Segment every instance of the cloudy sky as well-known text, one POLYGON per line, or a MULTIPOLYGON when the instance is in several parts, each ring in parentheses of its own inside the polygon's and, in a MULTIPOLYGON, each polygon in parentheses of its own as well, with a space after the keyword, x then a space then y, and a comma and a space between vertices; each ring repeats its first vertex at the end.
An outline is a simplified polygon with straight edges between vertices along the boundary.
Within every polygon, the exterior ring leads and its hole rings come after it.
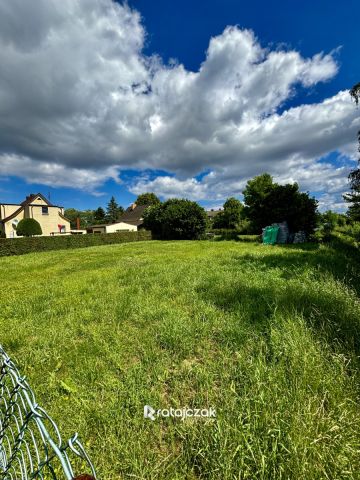
POLYGON ((0 0, 0 201, 19 202, 27 193, 40 191, 65 207, 90 208, 106 204, 112 194, 125 206, 141 192, 153 191, 163 198, 179 196, 197 200, 206 206, 218 206, 231 194, 239 197, 248 178, 267 171, 279 182, 297 182, 317 197, 322 208, 343 209, 342 193, 347 190, 347 174, 356 162, 356 132, 360 126, 360 114, 351 101, 347 89, 360 80, 360 59, 357 51, 360 38, 355 12, 357 2, 320 1, 303 1, 296 12, 288 1, 266 2, 262 1, 242 2, 233 0, 131 1, 126 4, 112 0, 0 0))

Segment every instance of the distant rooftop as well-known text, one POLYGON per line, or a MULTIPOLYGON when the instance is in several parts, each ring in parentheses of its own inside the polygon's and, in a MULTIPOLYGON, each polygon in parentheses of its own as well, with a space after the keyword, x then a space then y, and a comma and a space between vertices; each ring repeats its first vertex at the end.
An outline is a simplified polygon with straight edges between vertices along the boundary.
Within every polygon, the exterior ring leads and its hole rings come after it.
POLYGON ((150 205, 136 205, 135 203, 129 206, 126 210, 120 217, 117 221, 127 223, 132 225, 137 226, 141 225, 143 223, 142 219, 144 212, 149 206, 150 205))
POLYGON ((212 210, 207 210, 206 213, 208 217, 214 217, 223 210, 221 209, 216 210, 214 209, 210 209, 212 210))

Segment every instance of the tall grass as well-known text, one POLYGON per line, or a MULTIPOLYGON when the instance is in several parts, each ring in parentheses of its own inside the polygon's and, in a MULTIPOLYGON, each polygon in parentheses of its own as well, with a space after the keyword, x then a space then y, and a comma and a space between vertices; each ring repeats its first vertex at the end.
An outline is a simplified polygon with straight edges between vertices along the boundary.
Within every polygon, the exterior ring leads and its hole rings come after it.
POLYGON ((359 353, 360 304, 359 299, 359 257, 357 252, 338 243, 328 247, 318 245, 273 247, 235 242, 146 242, 40 254, 1 259, 0 341, 20 365, 36 393, 38 400, 56 420, 65 436, 77 430, 86 444, 102 479, 272 479, 277 480, 358 479, 360 470, 359 353), (156 408, 215 407, 217 419, 143 419, 143 407, 146 403, 156 408))

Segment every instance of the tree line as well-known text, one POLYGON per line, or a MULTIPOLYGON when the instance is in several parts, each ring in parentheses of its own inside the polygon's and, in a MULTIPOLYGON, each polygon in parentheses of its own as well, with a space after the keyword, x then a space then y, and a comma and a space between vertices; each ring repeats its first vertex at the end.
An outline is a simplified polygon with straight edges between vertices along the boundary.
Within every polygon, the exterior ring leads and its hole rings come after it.
POLYGON ((194 239, 199 238, 205 233, 206 229, 232 229, 244 234, 260 234, 265 226, 278 222, 286 221, 291 231, 295 232, 302 231, 309 236, 313 233, 318 221, 317 200, 304 192, 300 192, 298 184, 292 184, 280 185, 275 183, 271 175, 264 173, 248 181, 243 193, 244 203, 233 197, 228 198, 223 205, 223 209, 216 214, 213 219, 209 218, 205 210, 194 201, 183 199, 171 199, 148 208, 144 214, 144 227, 150 229, 156 237, 166 239, 194 239))
MULTIPOLYGON (((80 228, 83 229, 91 225, 108 224, 117 222, 125 210, 122 206, 118 204, 114 196, 112 196, 105 209, 100 206, 96 209, 79 210, 74 208, 65 209, 64 214, 70 220, 71 228, 77 228, 77 220, 79 217, 80 223, 80 228)), ((160 200, 154 193, 148 192, 139 195, 135 201, 136 205, 152 205, 160 203, 160 200)))

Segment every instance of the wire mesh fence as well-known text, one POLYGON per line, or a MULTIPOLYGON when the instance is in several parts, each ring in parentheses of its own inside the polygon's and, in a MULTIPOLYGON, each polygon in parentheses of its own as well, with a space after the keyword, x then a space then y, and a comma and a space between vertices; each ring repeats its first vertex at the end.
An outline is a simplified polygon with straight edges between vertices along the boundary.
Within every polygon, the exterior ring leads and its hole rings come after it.
POLYGON ((80 478, 96 478, 95 470, 84 448, 78 439, 77 434, 65 442, 61 437, 58 427, 45 410, 36 403, 35 396, 25 378, 21 376, 16 366, 0 345, 0 480, 18 480, 22 479, 47 480, 71 480, 80 474, 80 478))

